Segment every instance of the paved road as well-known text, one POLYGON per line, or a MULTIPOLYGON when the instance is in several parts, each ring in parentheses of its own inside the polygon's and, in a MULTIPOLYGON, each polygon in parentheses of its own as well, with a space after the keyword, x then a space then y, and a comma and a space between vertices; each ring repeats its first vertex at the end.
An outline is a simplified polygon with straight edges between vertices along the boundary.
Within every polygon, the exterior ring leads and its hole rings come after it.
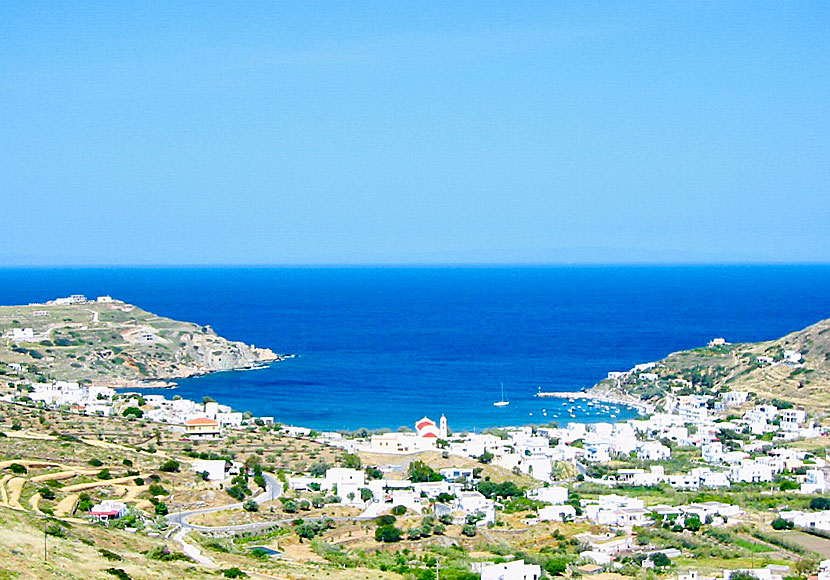
MULTIPOLYGON (((202 554, 200 549, 186 541, 185 536, 191 530, 214 531, 226 531, 250 529, 266 526, 262 524, 246 524, 235 526, 223 526, 213 527, 192 525, 187 520, 190 516, 198 514, 211 513, 228 510, 242 509, 243 501, 234 504, 167 514, 166 518, 169 524, 178 525, 180 529, 172 538, 181 544, 184 553, 196 561, 206 566, 217 567, 216 563, 206 556, 202 554)), ((282 492, 282 485, 272 474, 262 473, 266 483, 266 489, 252 499, 258 504, 278 498, 282 492)), ((273 525, 269 523, 265 525, 273 525)))

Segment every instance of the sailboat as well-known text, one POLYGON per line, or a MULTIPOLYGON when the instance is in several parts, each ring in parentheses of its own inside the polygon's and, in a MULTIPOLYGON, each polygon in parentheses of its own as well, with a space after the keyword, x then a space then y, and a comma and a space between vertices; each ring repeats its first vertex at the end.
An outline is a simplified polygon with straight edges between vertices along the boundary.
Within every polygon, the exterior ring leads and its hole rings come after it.
POLYGON ((503 407, 509 405, 509 401, 505 399, 503 382, 502 384, 501 382, 501 400, 492 404, 495 406, 498 407, 503 407))

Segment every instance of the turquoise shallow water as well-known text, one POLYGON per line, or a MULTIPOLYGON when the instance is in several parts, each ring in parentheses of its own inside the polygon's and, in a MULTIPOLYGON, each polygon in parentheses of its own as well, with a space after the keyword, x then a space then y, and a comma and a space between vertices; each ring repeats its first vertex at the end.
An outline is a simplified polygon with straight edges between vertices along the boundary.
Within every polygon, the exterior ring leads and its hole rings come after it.
MULTIPOLYGON (((673 351, 703 345, 716 335, 731 341, 755 341, 778 337, 830 316, 830 266, 726 266, 720 267, 360 268, 192 268, 0 269, 0 301, 7 304, 40 301, 72 293, 109 294, 165 316, 212 325, 221 335, 300 356, 264 370, 215 374, 181 381, 176 393, 195 400, 207 395, 238 409, 275 417, 280 421, 325 429, 410 426, 425 413, 435 419, 445 412, 452 428, 465 429, 499 425, 610 419, 604 414, 576 412, 577 418, 552 416, 562 401, 534 398, 536 390, 575 390, 592 385, 610 370, 625 370, 638 363, 660 358, 673 351), (510 406, 493 408, 503 382, 510 406)), ((618 413, 618 419, 635 416, 631 411, 618 413)))

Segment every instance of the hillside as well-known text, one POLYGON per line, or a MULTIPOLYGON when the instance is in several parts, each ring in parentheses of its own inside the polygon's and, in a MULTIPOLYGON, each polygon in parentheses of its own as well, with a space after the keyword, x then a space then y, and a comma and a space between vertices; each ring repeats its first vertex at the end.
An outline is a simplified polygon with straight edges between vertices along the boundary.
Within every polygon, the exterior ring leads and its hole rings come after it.
POLYGON ((210 327, 158 316, 135 306, 118 301, 75 304, 35 304, 24 306, 0 306, 0 371, 9 380, 19 379, 36 380, 43 378, 73 381, 92 381, 97 383, 126 384, 137 381, 175 379, 216 371, 246 368, 281 359, 274 352, 219 337, 210 327))
POLYGON ((830 318, 778 339, 764 342, 714 345, 673 353, 658 362, 654 368, 632 370, 620 377, 604 379, 593 388, 598 392, 610 390, 634 394, 646 400, 657 402, 667 395, 706 394, 728 391, 748 391, 760 399, 777 399, 787 401, 811 411, 825 413, 830 411, 830 318), (787 360, 786 351, 800 352, 801 358, 793 355, 787 360))

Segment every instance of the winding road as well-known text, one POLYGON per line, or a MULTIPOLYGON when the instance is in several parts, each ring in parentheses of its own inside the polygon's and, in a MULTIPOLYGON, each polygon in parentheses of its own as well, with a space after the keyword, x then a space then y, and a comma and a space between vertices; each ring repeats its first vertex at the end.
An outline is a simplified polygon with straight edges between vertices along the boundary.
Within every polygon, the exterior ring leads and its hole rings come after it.
MULTIPOLYGON (((216 507, 171 513, 166 516, 167 522, 172 525, 178 525, 180 529, 173 537, 182 547, 185 554, 201 564, 212 567, 217 567, 216 563, 206 556, 202 554, 199 548, 187 542, 185 537, 190 530, 205 531, 235 531, 272 526, 274 522, 259 523, 212 527, 191 524, 186 520, 191 516, 201 514, 212 513, 229 510, 243 509, 243 502, 231 504, 216 507)), ((278 498, 282 493, 282 484, 272 475, 268 473, 262 473, 266 483, 265 490, 251 499, 258 504, 278 498)))

